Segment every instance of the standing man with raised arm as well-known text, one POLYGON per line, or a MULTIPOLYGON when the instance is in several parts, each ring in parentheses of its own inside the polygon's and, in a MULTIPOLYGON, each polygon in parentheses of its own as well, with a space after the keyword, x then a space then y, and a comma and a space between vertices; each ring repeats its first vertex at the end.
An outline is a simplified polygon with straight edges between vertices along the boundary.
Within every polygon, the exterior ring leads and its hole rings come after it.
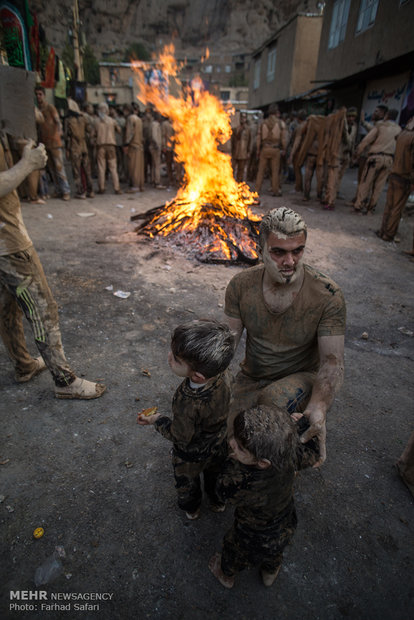
POLYGON ((321 465, 326 460, 326 415, 343 380, 344 361, 345 304, 342 292, 335 282, 302 261, 307 237, 307 227, 300 215, 285 207, 271 210, 261 221, 259 241, 263 263, 239 273, 231 279, 226 291, 225 314, 238 343, 245 328, 247 333, 246 352, 234 385, 233 417, 241 410, 260 404, 277 406, 287 411, 300 425, 307 421, 310 425, 300 438, 305 443, 315 436, 319 441, 320 458, 315 466, 321 465))
POLYGON ((51 373, 55 384, 55 397, 63 399, 92 399, 100 397, 106 389, 104 385, 78 378, 66 360, 62 345, 58 317, 58 308, 50 290, 39 258, 34 248, 23 221, 20 202, 15 188, 34 170, 41 169, 46 165, 47 157, 45 148, 43 144, 34 149, 32 140, 24 147, 22 159, 15 165, 8 168, 4 147, 7 143, 0 138, 0 334, 15 369, 15 379, 19 384, 29 381, 47 367, 51 373), (35 343, 42 357, 34 358, 28 352, 25 339, 22 318, 23 312, 32 327, 35 343))

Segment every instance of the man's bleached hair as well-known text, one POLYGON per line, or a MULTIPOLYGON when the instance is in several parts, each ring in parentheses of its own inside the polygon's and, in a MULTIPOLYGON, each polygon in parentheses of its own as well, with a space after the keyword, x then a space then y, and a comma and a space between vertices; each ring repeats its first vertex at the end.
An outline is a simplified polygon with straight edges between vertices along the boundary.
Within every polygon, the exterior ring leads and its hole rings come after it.
POLYGON ((260 224, 259 231, 259 244, 262 250, 264 249, 266 241, 271 232, 284 237, 292 237, 304 233, 306 239, 307 233, 307 227, 301 216, 288 207, 282 207, 272 210, 264 216, 260 224))
POLYGON ((230 363, 234 353, 234 338, 229 327, 215 320, 199 319, 179 325, 173 332, 171 343, 171 348, 173 355, 186 362, 193 371, 199 372, 207 378, 212 378, 225 370, 230 363))
POLYGON ((297 467, 297 453, 299 442, 295 426, 287 412, 277 407, 263 405, 259 405, 238 413, 234 421, 234 436, 239 445, 250 452, 259 461, 265 459, 269 460, 274 468, 280 471, 297 467))

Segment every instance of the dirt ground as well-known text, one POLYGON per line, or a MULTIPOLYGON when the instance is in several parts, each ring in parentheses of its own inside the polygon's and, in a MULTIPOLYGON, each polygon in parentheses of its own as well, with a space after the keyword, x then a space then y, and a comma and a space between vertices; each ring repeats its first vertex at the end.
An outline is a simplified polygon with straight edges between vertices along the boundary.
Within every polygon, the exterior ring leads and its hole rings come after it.
MULTIPOLYGON (((4 347, 0 345, 1 432, 0 467, 1 574, 2 618, 67 619, 255 620, 406 619, 414 617, 414 501, 393 467, 413 428, 413 264, 401 251, 411 249, 414 218, 404 217, 400 227, 401 244, 386 244, 373 235, 380 223, 385 195, 374 217, 356 217, 341 199, 334 212, 323 212, 315 200, 304 204, 286 183, 282 199, 264 192, 259 213, 286 204, 303 214, 309 227, 306 261, 330 275, 343 289, 347 302, 346 381, 328 416, 328 458, 322 469, 302 472, 296 482, 297 533, 285 556, 281 574, 272 588, 264 588, 255 569, 240 574, 232 591, 225 590, 208 572, 207 563, 232 520, 232 510, 213 515, 206 507, 198 521, 188 522, 177 507, 170 462, 170 445, 157 432, 136 425, 136 412, 152 404, 168 414, 172 395, 179 381, 170 371, 166 361, 171 330, 179 323, 200 315, 221 318, 226 284, 241 267, 198 264, 149 240, 122 234, 135 229, 130 214, 163 204, 174 193, 150 189, 136 196, 107 194, 94 200, 50 201, 44 206, 23 205, 24 218, 59 306, 62 336, 67 356, 75 370, 90 379, 102 379, 108 386, 107 394, 93 402, 55 400, 50 375, 45 372, 28 384, 16 385, 4 347), (53 554, 56 546, 64 547, 63 569, 48 585, 34 586, 35 571, 53 554), (130 243, 96 243, 112 236, 130 243), (34 540, 33 530, 43 526, 45 536, 34 540), (112 294, 118 290, 131 293, 125 300, 112 294)), ((348 201, 354 193, 356 170, 347 172, 342 190, 348 201)), ((232 366, 235 371, 243 353, 241 347, 232 366)), ((30 350, 36 354, 30 333, 30 350)))

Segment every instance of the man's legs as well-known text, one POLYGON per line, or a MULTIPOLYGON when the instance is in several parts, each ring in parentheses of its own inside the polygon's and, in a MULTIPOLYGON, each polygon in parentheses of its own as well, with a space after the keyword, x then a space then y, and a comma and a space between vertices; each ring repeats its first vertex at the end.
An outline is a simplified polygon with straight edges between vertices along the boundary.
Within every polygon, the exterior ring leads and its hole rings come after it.
POLYGON ((304 198, 309 201, 310 197, 311 185, 313 176, 316 166, 316 156, 312 155, 308 155, 306 159, 304 179, 304 198))
POLYGON ((281 163, 280 148, 272 148, 273 152, 271 156, 271 174, 272 180, 271 178, 272 191, 275 196, 279 195, 280 191, 280 161, 281 163))
POLYGON ((97 157, 98 179, 98 184, 99 192, 103 193, 105 190, 105 184, 106 162, 106 153, 104 144, 97 147, 97 157))
POLYGON ((81 154, 76 152, 71 152, 71 162, 72 168, 73 178, 76 188, 77 195, 80 196, 84 195, 85 191, 82 180, 81 169, 81 162, 82 164, 81 154))
MULTIPOLYGON (((29 375, 36 370, 37 363, 28 352, 24 332, 22 318, 22 312, 15 297, 9 291, 3 283, 1 275, 0 276, 0 335, 6 348, 14 367, 17 379, 29 375)), ((1 268, 5 262, 0 259, 1 268)))
POLYGON ((63 349, 58 321, 57 305, 48 286, 40 261, 33 247, 25 251, 10 255, 0 257, 0 276, 2 287, 8 290, 8 303, 2 311, 1 324, 1 334, 14 364, 17 375, 30 372, 29 367, 33 365, 33 360, 28 360, 25 344, 21 315, 16 315, 16 301, 29 322, 32 329, 37 347, 51 373, 56 386, 63 387, 71 384, 76 377, 66 360, 63 349), (14 297, 15 303, 10 302, 10 297, 14 297))
POLYGON ((305 372, 293 374, 273 382, 265 381, 256 381, 239 372, 236 376, 233 388, 233 398, 231 406, 231 410, 234 414, 233 419, 238 412, 256 405, 261 404, 278 407, 284 409, 290 414, 297 412, 303 412, 306 406, 311 394, 316 373, 312 372, 305 372))
POLYGON ((264 149, 262 149, 260 153, 258 168, 257 176, 256 178, 255 191, 258 193, 260 193, 267 164, 268 160, 266 155, 264 151, 264 149))
POLYGON ((356 211, 360 211, 368 206, 369 198, 376 174, 376 161, 375 157, 369 157, 366 161, 360 180, 358 184, 356 199, 354 204, 354 208, 356 211))
POLYGON ((67 178, 63 160, 63 152, 62 148, 54 148, 52 149, 47 150, 48 157, 53 161, 47 163, 51 163, 51 172, 56 189, 59 195, 64 196, 70 196, 70 187, 67 178))
POLYGON ((119 179, 117 170, 116 147, 111 145, 105 147, 106 149, 106 154, 108 166, 112 179, 114 189, 115 193, 120 191, 119 179))
POLYGON ((393 162, 393 157, 386 155, 384 156, 377 157, 376 173, 373 184, 371 198, 368 205, 368 212, 374 211, 389 174, 389 172, 393 162))
POLYGON ((387 196, 382 220, 381 227, 377 234, 383 239, 387 241, 392 241, 397 233, 402 213, 410 193, 410 184, 409 180, 392 173, 389 178, 387 196))

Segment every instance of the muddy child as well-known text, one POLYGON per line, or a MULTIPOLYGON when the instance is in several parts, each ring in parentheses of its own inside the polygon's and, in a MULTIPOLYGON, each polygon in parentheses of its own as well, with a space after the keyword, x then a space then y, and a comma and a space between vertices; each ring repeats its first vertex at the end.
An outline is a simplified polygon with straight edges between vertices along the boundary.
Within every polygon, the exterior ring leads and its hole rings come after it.
POLYGON ((158 432, 173 443, 172 460, 179 507, 185 511, 188 519, 195 519, 199 517, 202 497, 201 482, 201 473, 204 478, 204 490, 209 499, 211 510, 218 512, 224 510, 225 504, 216 496, 215 487, 218 474, 227 456, 226 432, 230 401, 230 382, 226 370, 232 358, 234 350, 234 339, 228 327, 213 320, 196 320, 178 326, 173 333, 168 361, 173 373, 184 379, 174 394, 172 405, 172 419, 159 413, 148 416, 139 413, 137 422, 141 425, 153 424, 158 432))
POLYGON ((305 444, 300 443, 296 427, 290 416, 280 408, 259 405, 238 414, 234 420, 233 435, 229 440, 230 456, 217 480, 216 492, 220 502, 224 503, 228 500, 235 505, 234 523, 223 539, 222 551, 213 555, 209 562, 209 568, 222 585, 228 588, 233 587, 236 573, 250 566, 259 566, 264 586, 271 586, 279 573, 285 548, 292 538, 297 524, 293 495, 293 485, 297 469, 314 465, 318 457, 318 450, 312 450, 305 444))

